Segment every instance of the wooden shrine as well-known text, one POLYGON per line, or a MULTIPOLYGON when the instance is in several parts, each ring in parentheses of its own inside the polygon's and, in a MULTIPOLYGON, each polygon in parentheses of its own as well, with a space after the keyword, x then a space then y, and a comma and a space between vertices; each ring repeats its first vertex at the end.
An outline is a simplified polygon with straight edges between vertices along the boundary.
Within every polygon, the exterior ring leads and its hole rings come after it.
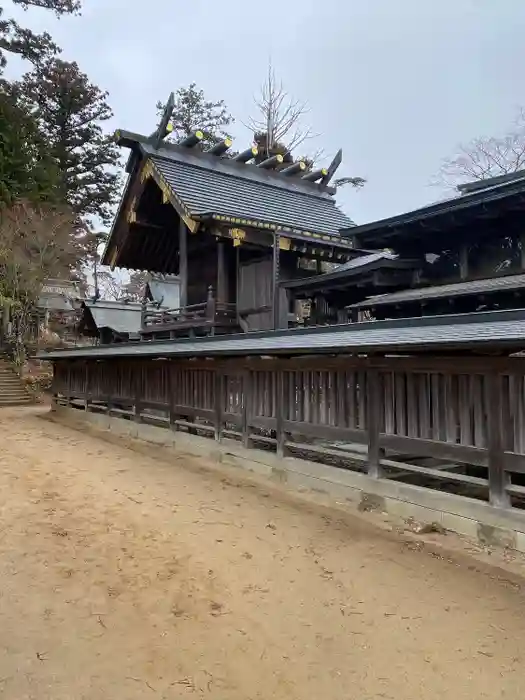
POLYGON ((252 147, 229 157, 232 141, 228 138, 209 149, 201 148, 203 134, 199 130, 177 145, 166 140, 172 105, 170 100, 158 129, 150 136, 117 131, 117 143, 131 151, 127 166, 128 182, 103 257, 103 263, 112 267, 178 276, 180 287, 179 307, 144 313, 141 335, 145 339, 241 332, 289 327, 296 318, 291 296, 283 282, 308 277, 336 264, 347 263, 361 254, 349 237, 340 233, 340 229, 351 227, 354 223, 336 207, 331 180, 341 160, 340 152, 329 168, 309 171, 303 161, 285 164, 281 155, 253 164, 258 149, 252 147))

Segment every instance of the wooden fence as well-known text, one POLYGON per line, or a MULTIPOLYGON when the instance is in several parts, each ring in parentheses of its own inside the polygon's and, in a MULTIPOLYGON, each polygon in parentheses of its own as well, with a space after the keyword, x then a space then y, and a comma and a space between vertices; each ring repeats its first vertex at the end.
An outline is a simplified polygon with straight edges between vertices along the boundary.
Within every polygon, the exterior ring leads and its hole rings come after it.
POLYGON ((279 456, 296 455, 366 472, 373 478, 399 479, 486 500, 501 507, 525 507, 525 358, 325 358, 302 358, 288 359, 143 359, 61 360, 55 362, 54 393, 58 402, 196 433, 217 439, 230 438, 241 440, 246 447, 255 446, 275 450, 279 456))

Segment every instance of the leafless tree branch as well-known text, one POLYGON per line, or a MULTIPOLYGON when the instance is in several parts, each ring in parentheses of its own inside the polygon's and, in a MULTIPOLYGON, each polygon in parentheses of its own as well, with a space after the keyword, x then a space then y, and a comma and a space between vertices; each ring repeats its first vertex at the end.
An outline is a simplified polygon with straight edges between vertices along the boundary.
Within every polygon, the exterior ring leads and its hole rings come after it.
POLYGON ((433 184, 454 188, 461 184, 466 182, 485 179, 518 171, 525 167, 525 111, 520 109, 509 131, 506 135, 498 137, 479 137, 466 144, 460 145, 455 156, 444 160, 437 175, 433 180, 433 184))
POLYGON ((258 115, 250 118, 246 126, 255 134, 266 133, 266 156, 271 155, 272 149, 279 145, 285 145, 289 153, 306 141, 317 136, 311 128, 302 126, 303 118, 310 112, 307 103, 292 98, 285 89, 281 81, 277 80, 273 66, 269 64, 267 77, 261 88, 260 95, 254 100, 258 115))

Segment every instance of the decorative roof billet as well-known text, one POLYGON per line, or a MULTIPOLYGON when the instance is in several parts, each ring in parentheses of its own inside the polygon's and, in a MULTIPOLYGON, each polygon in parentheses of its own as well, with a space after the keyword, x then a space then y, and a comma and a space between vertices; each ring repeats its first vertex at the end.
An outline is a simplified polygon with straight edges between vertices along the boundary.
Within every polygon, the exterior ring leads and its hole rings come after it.
POLYGON ((525 273, 505 276, 440 285, 416 288, 375 296, 347 307, 362 309, 388 305, 393 305, 437 299, 471 295, 480 295, 493 293, 501 291, 511 291, 525 288, 525 273))
MULTIPOLYGON (((337 207, 332 195, 334 190, 303 178, 309 175, 297 177, 281 172, 227 158, 193 147, 163 143, 156 149, 148 137, 120 131, 117 142, 132 149, 135 154, 148 161, 152 175, 168 188, 190 218, 197 221, 212 219, 222 222, 273 230, 307 232, 332 235, 340 239, 339 229, 354 226, 353 222, 337 207)), ((324 178, 328 172, 323 169, 317 175, 318 179, 324 178)), ((252 159, 258 149, 252 148, 247 155, 252 159)))

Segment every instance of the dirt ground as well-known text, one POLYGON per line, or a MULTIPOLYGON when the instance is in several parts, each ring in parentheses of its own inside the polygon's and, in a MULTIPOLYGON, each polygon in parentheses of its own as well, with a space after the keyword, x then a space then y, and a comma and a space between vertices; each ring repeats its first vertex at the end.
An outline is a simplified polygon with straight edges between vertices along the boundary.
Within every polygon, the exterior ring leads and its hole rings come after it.
POLYGON ((525 620, 523 591, 517 580, 498 576, 492 568, 415 547, 398 533, 382 531, 360 518, 332 513, 223 473, 211 472, 183 454, 168 464, 37 416, 43 409, 5 410, 0 412, 0 699, 5 700, 134 700, 140 698, 282 699, 431 700, 522 699, 525 695, 525 620))

